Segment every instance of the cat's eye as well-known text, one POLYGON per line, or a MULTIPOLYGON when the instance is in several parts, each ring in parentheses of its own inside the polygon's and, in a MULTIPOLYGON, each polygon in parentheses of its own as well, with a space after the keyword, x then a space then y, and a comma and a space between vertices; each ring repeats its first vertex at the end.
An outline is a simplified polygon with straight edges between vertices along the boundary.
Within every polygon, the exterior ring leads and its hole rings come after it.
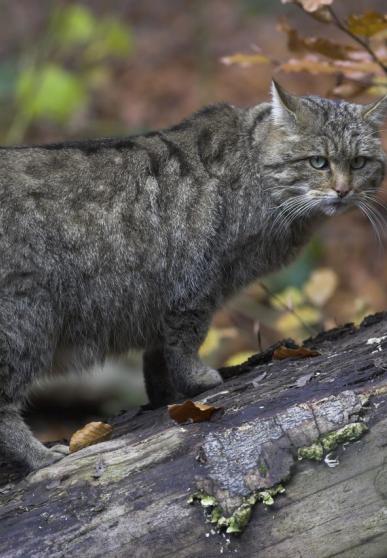
POLYGON ((328 168, 329 164, 327 158, 320 156, 313 156, 309 158, 309 161, 312 167, 318 170, 324 170, 328 168))
POLYGON ((351 168, 355 170, 356 170, 360 169, 364 167, 367 161, 366 157, 362 156, 358 156, 358 157, 353 158, 350 163, 351 168))

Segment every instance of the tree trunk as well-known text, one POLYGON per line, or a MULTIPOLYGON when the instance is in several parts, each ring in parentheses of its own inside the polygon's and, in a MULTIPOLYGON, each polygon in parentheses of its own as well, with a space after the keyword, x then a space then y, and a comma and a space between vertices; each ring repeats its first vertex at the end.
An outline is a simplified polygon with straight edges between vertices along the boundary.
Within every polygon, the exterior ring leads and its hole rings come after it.
POLYGON ((113 438, 70 455, 56 464, 20 479, 16 471, 4 466, 0 471, 0 556, 10 558, 55 557, 203 557, 234 556, 268 558, 387 557, 387 314, 380 314, 366 319, 358 329, 351 325, 318 335, 304 344, 315 349, 321 354, 312 358, 273 360, 273 349, 257 355, 241 366, 223 369, 225 384, 196 398, 225 410, 216 412, 210 421, 178 425, 171 420, 166 409, 125 414, 112 420, 113 438), (269 487, 280 491, 280 482, 287 490, 271 498, 269 487), (322 459, 299 459, 300 455, 322 459))

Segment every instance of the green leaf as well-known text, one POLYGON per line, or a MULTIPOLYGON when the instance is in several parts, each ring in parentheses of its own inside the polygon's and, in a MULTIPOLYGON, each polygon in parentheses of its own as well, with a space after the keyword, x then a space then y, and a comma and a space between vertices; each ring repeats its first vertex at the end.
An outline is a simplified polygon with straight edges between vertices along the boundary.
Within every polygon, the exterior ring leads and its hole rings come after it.
POLYGON ((73 4, 59 9, 54 14, 54 20, 53 24, 54 30, 57 40, 65 46, 83 43, 85 43, 91 40, 96 31, 97 25, 96 19, 88 8, 77 4, 73 4))
POLYGON ((98 23, 96 34, 97 38, 89 44, 85 52, 85 58, 89 61, 95 61, 110 56, 116 56, 123 57, 128 55, 132 51, 133 45, 133 39, 131 31, 128 27, 117 20, 109 18, 110 19, 105 19, 98 23))
POLYGON ((56 121, 63 122, 69 119, 72 114, 87 102, 87 96, 85 87, 79 79, 59 66, 54 64, 48 64, 40 69, 28 68, 23 71, 19 76, 17 84, 17 98, 22 110, 32 118, 48 117, 56 121))

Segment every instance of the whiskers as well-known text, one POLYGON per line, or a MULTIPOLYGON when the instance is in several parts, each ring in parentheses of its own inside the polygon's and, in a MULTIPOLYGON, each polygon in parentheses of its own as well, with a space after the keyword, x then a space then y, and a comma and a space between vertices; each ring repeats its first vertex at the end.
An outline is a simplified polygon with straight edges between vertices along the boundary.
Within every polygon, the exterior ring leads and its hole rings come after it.
POLYGON ((358 193, 354 198, 354 204, 362 211, 369 221, 379 245, 379 249, 384 250, 384 240, 386 235, 385 231, 386 217, 386 205, 376 198, 374 192, 370 190, 365 190, 358 193))
POLYGON ((275 236, 287 235, 289 232, 292 224, 297 220, 304 220, 311 215, 316 206, 322 203, 320 199, 311 197, 307 194, 299 194, 284 201, 274 208, 276 211, 276 215, 271 225, 270 232, 275 236))

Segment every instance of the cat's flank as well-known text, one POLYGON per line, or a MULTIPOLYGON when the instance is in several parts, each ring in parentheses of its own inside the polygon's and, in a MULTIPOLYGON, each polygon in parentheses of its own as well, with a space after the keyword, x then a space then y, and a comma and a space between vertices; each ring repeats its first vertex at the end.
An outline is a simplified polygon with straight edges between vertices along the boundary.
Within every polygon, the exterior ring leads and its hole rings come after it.
POLYGON ((144 349, 144 373, 151 405, 158 406, 181 396, 191 396, 222 382, 219 373, 202 363, 196 354, 205 336, 214 311, 228 297, 253 280, 287 263, 308 240, 316 226, 326 217, 356 204, 375 221, 374 195, 384 175, 384 155, 377 130, 387 106, 386 99, 364 106, 313 97, 293 97, 274 84, 272 101, 246 110, 225 104, 205 108, 171 129, 123 139, 107 139, 29 147, 1 148, 0 157, 0 450, 8 456, 34 470, 62 458, 67 448, 48 449, 34 438, 18 413, 33 380, 47 374, 86 368, 110 354, 122 353, 133 347, 144 349))

